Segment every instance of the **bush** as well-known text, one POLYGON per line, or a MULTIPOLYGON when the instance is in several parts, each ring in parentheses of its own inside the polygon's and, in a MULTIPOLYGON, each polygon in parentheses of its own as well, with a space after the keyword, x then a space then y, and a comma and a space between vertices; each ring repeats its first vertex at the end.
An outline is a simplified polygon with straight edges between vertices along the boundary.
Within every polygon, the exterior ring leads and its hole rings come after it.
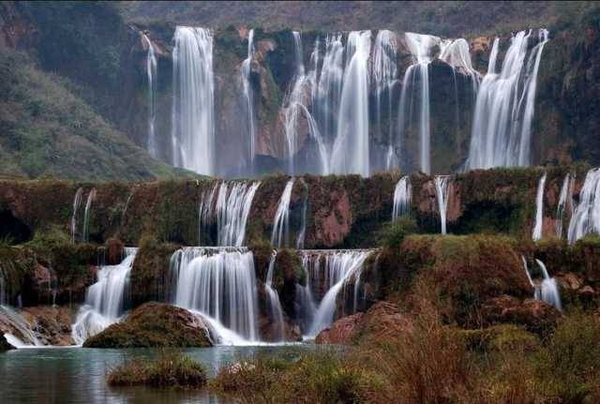
POLYGON ((407 235, 417 233, 417 225, 413 218, 400 218, 390 223, 381 230, 379 236, 379 244, 388 247, 398 247, 407 235))
POLYGON ((563 402, 582 402, 586 397, 596 395, 592 401, 600 400, 598 388, 600 384, 600 323, 596 317, 579 313, 563 318, 544 350, 540 351, 536 359, 536 372, 539 388, 542 393, 556 401, 563 402))
POLYGON ((206 372, 203 366, 192 359, 177 352, 162 352, 160 357, 156 360, 152 361, 145 359, 136 359, 125 363, 111 370, 107 379, 109 385, 116 386, 122 386, 145 385, 156 387, 195 388, 203 388, 207 383, 207 377, 206 372))

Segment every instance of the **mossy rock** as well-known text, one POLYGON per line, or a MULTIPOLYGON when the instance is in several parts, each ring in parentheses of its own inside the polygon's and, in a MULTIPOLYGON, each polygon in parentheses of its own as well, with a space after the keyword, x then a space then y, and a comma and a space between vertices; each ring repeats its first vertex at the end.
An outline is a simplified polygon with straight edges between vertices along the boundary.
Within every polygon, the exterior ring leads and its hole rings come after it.
POLYGON ((105 330, 85 341, 84 347, 93 348, 120 348, 143 347, 208 347, 213 345, 210 336, 210 332, 204 323, 196 316, 184 309, 161 303, 149 302, 135 309, 124 321, 112 325, 105 330))

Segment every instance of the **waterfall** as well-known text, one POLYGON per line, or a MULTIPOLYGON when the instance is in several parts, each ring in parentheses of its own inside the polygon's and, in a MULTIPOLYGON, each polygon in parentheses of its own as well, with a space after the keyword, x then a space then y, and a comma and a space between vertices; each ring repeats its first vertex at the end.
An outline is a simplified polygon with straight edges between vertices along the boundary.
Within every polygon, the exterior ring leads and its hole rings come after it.
POLYGON ((171 275, 175 286, 174 297, 174 303, 184 308, 198 312, 208 319, 220 338, 220 343, 226 343, 228 338, 232 343, 242 343, 246 340, 258 341, 258 303, 253 255, 246 248, 240 247, 215 248, 203 247, 186 247, 175 252, 171 259, 171 275), (223 330, 229 330, 224 339, 223 330))
POLYGON ((277 327, 276 341, 285 341, 285 333, 283 311, 277 291, 272 286, 272 282, 277 254, 274 250, 270 260, 265 284, 265 288, 267 295, 267 303, 269 314, 273 322, 276 323, 277 327))
POLYGON ((137 252, 137 248, 130 248, 125 248, 125 257, 119 265, 102 266, 97 275, 97 282, 89 287, 87 291, 85 303, 80 309, 77 315, 76 321, 72 328, 72 337, 76 344, 83 344, 86 339, 100 332, 112 324, 118 321, 123 314, 123 305, 125 290, 129 281, 129 276, 137 252))
POLYGON ((368 64, 371 42, 371 31, 354 31, 349 34, 346 50, 346 66, 343 78, 343 85, 338 115, 337 134, 334 144, 331 157, 331 169, 333 173, 342 174, 359 174, 363 176, 369 176, 369 145, 368 88, 368 64))
POLYGON ((393 204, 392 219, 393 221, 403 216, 410 216, 410 208, 412 196, 412 189, 409 176, 403 176, 397 183, 395 188, 393 200, 393 204))
POLYGON ((173 165, 191 170, 203 175, 213 175, 215 170, 214 90, 213 75, 213 36, 209 29, 177 26, 174 38, 175 46, 173 52, 173 106, 172 131, 173 165))
POLYGON ((12 332, 4 334, 4 337, 9 344, 17 348, 34 347, 40 347, 45 345, 37 338, 36 333, 32 330, 30 325, 21 314, 8 305, 0 305, 0 316, 4 323, 10 328, 12 332))
POLYGON ((157 77, 157 61, 153 44, 146 34, 141 34, 148 47, 146 62, 146 69, 148 81, 149 112, 148 121, 148 133, 147 148, 151 156, 156 157, 158 153, 157 148, 155 134, 155 101, 157 77))
MULTIPOLYGON (((303 267, 307 275, 307 285, 300 298, 306 306, 301 311, 308 312, 311 321, 304 321, 309 325, 306 329, 308 337, 313 338, 317 336, 319 332, 331 325, 334 320, 337 298, 347 281, 354 279, 357 283, 365 261, 370 253, 370 250, 306 250, 301 251, 303 267), (314 296, 322 296, 318 307, 315 303, 314 296), (325 265, 320 265, 323 259, 325 265)), ((353 290, 358 294, 358 287, 353 290)))
POLYGON ((217 244, 220 246, 242 246, 245 240, 246 226, 255 193, 260 185, 260 181, 255 182, 233 181, 228 182, 217 182, 210 192, 205 192, 200 200, 199 213, 199 221, 200 233, 216 222, 217 228, 217 244))
POLYGON ((85 208, 84 214, 83 233, 82 238, 83 236, 83 242, 89 242, 89 224, 91 211, 91 207, 92 203, 96 196, 96 189, 94 188, 89 192, 86 203, 85 208))
POLYGON ((464 74, 468 75, 471 79, 474 93, 476 93, 480 80, 480 75, 473 67, 468 42, 463 38, 452 40, 443 40, 440 44, 441 49, 439 59, 445 62, 455 70, 457 70, 464 74))
POLYGON ((488 168, 498 166, 526 166, 530 164, 531 127, 534 114, 536 83, 542 51, 548 40, 548 31, 541 28, 537 39, 533 38, 532 32, 521 31, 512 37, 510 46, 505 56, 500 73, 497 73, 496 65, 499 40, 494 41, 488 67, 488 71, 481 84, 477 97, 472 128, 471 141, 467 165, 467 169, 488 168), (536 40, 538 42, 529 52, 529 43, 536 40))
POLYGON ((568 173, 565 176, 560 192, 556 215, 555 226, 556 233, 558 238, 563 238, 563 230, 565 215, 565 210, 568 209, 571 216, 573 213, 573 200, 572 198, 574 182, 575 182, 575 176, 568 173))
POLYGON ((535 242, 542 238, 543 222, 543 203, 544 191, 546 179, 546 173, 544 173, 539 181, 537 192, 536 201, 536 208, 535 223, 533 229, 532 238, 535 242))
POLYGON ((247 58, 242 62, 241 73, 241 77, 243 88, 244 99, 245 97, 247 119, 249 144, 249 152, 248 161, 250 164, 252 172, 254 170, 254 160, 256 151, 255 142, 255 116, 252 85, 250 80, 251 76, 251 65, 254 54, 254 46, 253 42, 254 38, 254 31, 252 28, 248 33, 247 58))
POLYGON ((445 175, 439 175, 434 177, 434 182, 435 188, 439 214, 440 214, 441 228, 441 234, 446 235, 446 224, 447 206, 449 194, 449 189, 448 185, 450 176, 445 175))
POLYGON ((558 286, 555 279, 550 276, 544 263, 538 259, 535 260, 542 273, 542 280, 540 283, 534 282, 530 273, 529 272, 526 259, 522 257, 524 268, 529 281, 534 289, 534 298, 537 300, 541 300, 553 306, 560 311, 562 311, 562 306, 558 286))
POLYGON ((302 177, 300 180, 304 188, 303 203, 300 230, 297 237, 296 244, 296 249, 303 249, 305 240, 306 230, 307 215, 308 211, 309 193, 308 185, 302 177))
POLYGON ((392 31, 386 30, 380 30, 377 35, 373 46, 372 63, 372 79, 375 87, 376 99, 375 117, 376 125, 375 132, 377 138, 382 138, 382 117, 385 109, 385 115, 388 120, 387 135, 388 147, 388 151, 386 159, 386 168, 389 170, 399 165, 399 160, 395 150, 393 135, 392 110, 392 87, 396 83, 397 67, 397 40, 396 36, 392 31))
POLYGON ((571 245, 579 239, 589 234, 600 234, 600 168, 595 168, 588 171, 586 175, 583 187, 581 191, 578 205, 574 210, 569 223, 568 234, 568 240, 571 245))
POLYGON ((82 200, 83 188, 78 188, 74 197, 73 206, 73 210, 71 220, 71 227, 72 241, 74 245, 76 242, 77 220, 77 214, 82 200))
POLYGON ((404 76, 400 104, 400 126, 399 124, 401 139, 406 129, 405 126, 410 123, 410 117, 408 120, 404 117, 408 114, 407 94, 417 79, 420 81, 420 96, 419 119, 420 153, 419 151, 420 170, 425 173, 429 174, 431 170, 430 153, 430 122, 429 65, 432 60, 432 52, 434 47, 439 44, 440 38, 434 36, 411 33, 405 33, 405 37, 406 43, 412 55, 414 62, 406 71, 404 76))
POLYGON ((289 246, 289 222, 290 204, 293 186, 294 184, 294 178, 291 178, 287 183, 281 196, 279 202, 274 221, 271 239, 271 244, 275 247, 289 246))

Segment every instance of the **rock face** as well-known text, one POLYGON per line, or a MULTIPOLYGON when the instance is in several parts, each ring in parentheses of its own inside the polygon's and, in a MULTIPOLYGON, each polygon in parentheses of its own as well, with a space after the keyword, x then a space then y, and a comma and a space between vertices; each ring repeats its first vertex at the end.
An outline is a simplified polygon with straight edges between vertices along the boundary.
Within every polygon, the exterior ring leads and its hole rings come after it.
POLYGON ((90 338, 84 343, 84 347, 95 348, 160 347, 203 347, 212 346, 212 342, 209 329, 200 318, 183 309, 165 304, 150 302, 135 309, 121 322, 112 325, 102 332, 90 338))
POLYGON ((61 306, 36 306, 23 308, 21 312, 23 316, 31 325, 32 330, 38 335, 38 338, 43 345, 62 346, 74 345, 71 335, 71 325, 74 319, 73 312, 69 307, 61 306))

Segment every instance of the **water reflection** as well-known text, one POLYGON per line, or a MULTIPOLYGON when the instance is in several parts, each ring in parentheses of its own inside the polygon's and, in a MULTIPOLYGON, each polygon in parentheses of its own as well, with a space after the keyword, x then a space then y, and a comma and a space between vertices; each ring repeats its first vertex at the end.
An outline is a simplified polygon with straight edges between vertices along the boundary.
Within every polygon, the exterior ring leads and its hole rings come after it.
MULTIPOLYGON (((209 394, 207 391, 197 391, 147 388, 143 387, 111 388, 106 383, 106 375, 110 369, 128 359, 136 357, 157 357, 159 350, 144 349, 110 350, 74 348, 49 349, 28 349, 14 350, 0 355, 0 396, 2 402, 11 403, 21 402, 38 403, 182 403, 228 403, 232 401, 209 394)), ((222 365, 260 354, 283 356, 293 358, 306 349, 313 349, 309 344, 292 347, 273 346, 259 347, 221 347, 181 350, 186 354, 200 362, 205 366, 212 377, 222 365)))

